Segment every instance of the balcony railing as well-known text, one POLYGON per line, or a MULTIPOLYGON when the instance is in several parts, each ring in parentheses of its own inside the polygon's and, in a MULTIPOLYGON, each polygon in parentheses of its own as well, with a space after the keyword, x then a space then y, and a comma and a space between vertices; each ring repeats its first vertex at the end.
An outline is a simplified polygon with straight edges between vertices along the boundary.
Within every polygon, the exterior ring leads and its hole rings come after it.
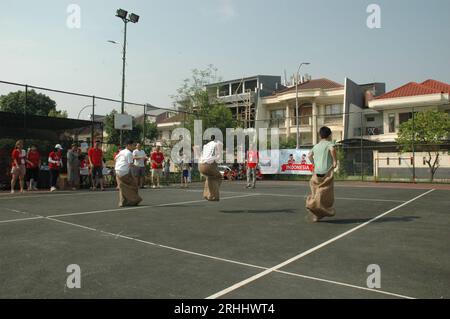
POLYGON ((323 122, 324 124, 333 125, 342 125, 343 121, 342 115, 328 115, 323 117, 323 122))
MULTIPOLYGON (((381 127, 365 127, 364 130, 364 136, 374 136, 384 134, 384 130, 383 126, 379 126, 381 127)), ((361 136, 361 128, 359 127, 354 129, 354 135, 357 136, 361 136)))
POLYGON ((285 128, 285 119, 271 119, 269 123, 270 128, 285 128))

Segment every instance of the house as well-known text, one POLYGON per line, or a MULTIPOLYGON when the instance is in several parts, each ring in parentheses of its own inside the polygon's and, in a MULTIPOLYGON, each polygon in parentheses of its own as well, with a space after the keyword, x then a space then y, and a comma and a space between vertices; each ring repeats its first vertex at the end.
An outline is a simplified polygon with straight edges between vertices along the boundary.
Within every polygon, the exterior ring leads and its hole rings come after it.
POLYGON ((450 102, 449 98, 450 92, 450 84, 430 79, 421 83, 411 82, 375 98, 369 102, 369 108, 376 111, 382 115, 383 134, 376 137, 370 137, 374 140, 382 142, 394 142, 397 137, 399 126, 404 122, 409 120, 412 116, 412 112, 418 112, 428 110, 437 110, 446 112, 450 114, 450 102))
MULTIPOLYGON (((421 145, 416 146, 416 152, 399 153, 394 147, 388 147, 394 144, 398 135, 400 125, 412 118, 413 113, 429 110, 435 110, 450 113, 450 84, 431 79, 419 83, 411 82, 375 98, 369 102, 369 108, 379 113, 375 116, 382 118, 382 126, 383 134, 364 137, 380 143, 373 153, 373 157, 374 175, 383 178, 399 178, 397 177, 409 178, 428 179, 430 175, 429 172, 429 167, 426 161, 430 154, 422 149, 421 145)), ((450 159, 448 143, 432 154, 435 158, 437 153, 439 156, 438 161, 439 167, 434 178, 442 180, 450 180, 450 159)))
POLYGON ((275 91, 281 88, 281 76, 261 75, 257 75, 255 76, 247 77, 206 85, 205 88, 211 98, 212 99, 216 99, 223 103, 230 108, 234 118, 246 128, 255 127, 255 121, 257 116, 259 100, 263 97, 271 95, 275 91))
POLYGON ((385 83, 374 83, 359 85, 349 79, 345 79, 344 84, 325 78, 307 80, 296 85, 273 92, 270 96, 262 97, 257 113, 257 128, 279 128, 280 137, 286 139, 297 136, 297 106, 298 102, 299 134, 299 145, 304 146, 310 146, 315 144, 319 141, 318 132, 321 126, 329 126, 333 132, 333 140, 340 141, 354 138, 358 123, 348 114, 352 112, 370 113, 374 112, 367 109, 367 100, 385 92, 385 83))

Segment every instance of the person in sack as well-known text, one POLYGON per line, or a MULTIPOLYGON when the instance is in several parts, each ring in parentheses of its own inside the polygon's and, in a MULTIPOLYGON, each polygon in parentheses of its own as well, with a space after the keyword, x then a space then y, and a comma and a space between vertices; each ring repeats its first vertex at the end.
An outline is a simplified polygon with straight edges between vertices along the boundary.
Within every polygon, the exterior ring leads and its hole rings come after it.
POLYGON ((218 168, 217 164, 221 159, 221 151, 219 142, 215 141, 215 137, 213 134, 211 137, 211 141, 204 146, 202 154, 199 163, 199 171, 202 175, 206 177, 205 185, 204 187, 203 198, 209 201, 220 201, 220 194, 219 192, 222 181, 222 176, 218 168))
POLYGON ((331 141, 332 135, 331 129, 327 127, 322 127, 319 132, 321 139, 321 141, 313 147, 308 157, 310 161, 314 166, 313 176, 310 181, 311 194, 306 198, 306 208, 308 212, 307 216, 307 220, 311 222, 316 222, 325 217, 331 217, 335 215, 334 202, 334 170, 337 166, 337 159, 336 152, 334 145, 331 141))
POLYGON ((132 206, 137 206, 142 200, 138 193, 139 189, 135 179, 131 174, 131 170, 134 165, 133 152, 132 154, 134 143, 131 141, 126 141, 126 148, 120 152, 115 158, 115 171, 117 179, 119 191, 119 207, 132 206))

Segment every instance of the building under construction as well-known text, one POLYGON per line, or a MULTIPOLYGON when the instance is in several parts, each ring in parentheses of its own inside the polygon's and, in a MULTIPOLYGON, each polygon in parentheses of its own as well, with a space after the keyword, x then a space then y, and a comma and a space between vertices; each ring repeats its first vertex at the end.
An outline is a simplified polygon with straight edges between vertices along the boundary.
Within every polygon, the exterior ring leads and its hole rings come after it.
POLYGON ((270 95, 281 88, 281 76, 274 76, 256 75, 258 76, 247 77, 223 82, 215 83, 206 86, 207 92, 211 98, 215 98, 222 102, 228 107, 229 107, 234 117, 242 127, 247 128, 255 127, 255 120, 259 98, 270 95))

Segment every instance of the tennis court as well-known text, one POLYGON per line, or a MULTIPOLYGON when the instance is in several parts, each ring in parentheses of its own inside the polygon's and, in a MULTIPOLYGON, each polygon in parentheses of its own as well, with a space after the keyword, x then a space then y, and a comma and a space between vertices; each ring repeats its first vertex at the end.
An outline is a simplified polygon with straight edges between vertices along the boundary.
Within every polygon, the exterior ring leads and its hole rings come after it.
POLYGON ((219 203, 202 201, 202 184, 195 184, 187 190, 174 186, 156 190, 141 190, 142 206, 130 208, 117 208, 117 191, 93 192, 32 193, 21 195, 0 194, 0 298, 279 298, 450 298, 450 186, 415 186, 336 183, 336 217, 312 225, 305 220, 304 199, 309 190, 307 183, 263 181, 253 190, 245 189, 241 182, 224 182, 219 203), (81 269, 81 289, 66 288, 67 265, 78 264, 81 269), (367 288, 367 266, 376 264, 381 268, 381 289, 367 288))

